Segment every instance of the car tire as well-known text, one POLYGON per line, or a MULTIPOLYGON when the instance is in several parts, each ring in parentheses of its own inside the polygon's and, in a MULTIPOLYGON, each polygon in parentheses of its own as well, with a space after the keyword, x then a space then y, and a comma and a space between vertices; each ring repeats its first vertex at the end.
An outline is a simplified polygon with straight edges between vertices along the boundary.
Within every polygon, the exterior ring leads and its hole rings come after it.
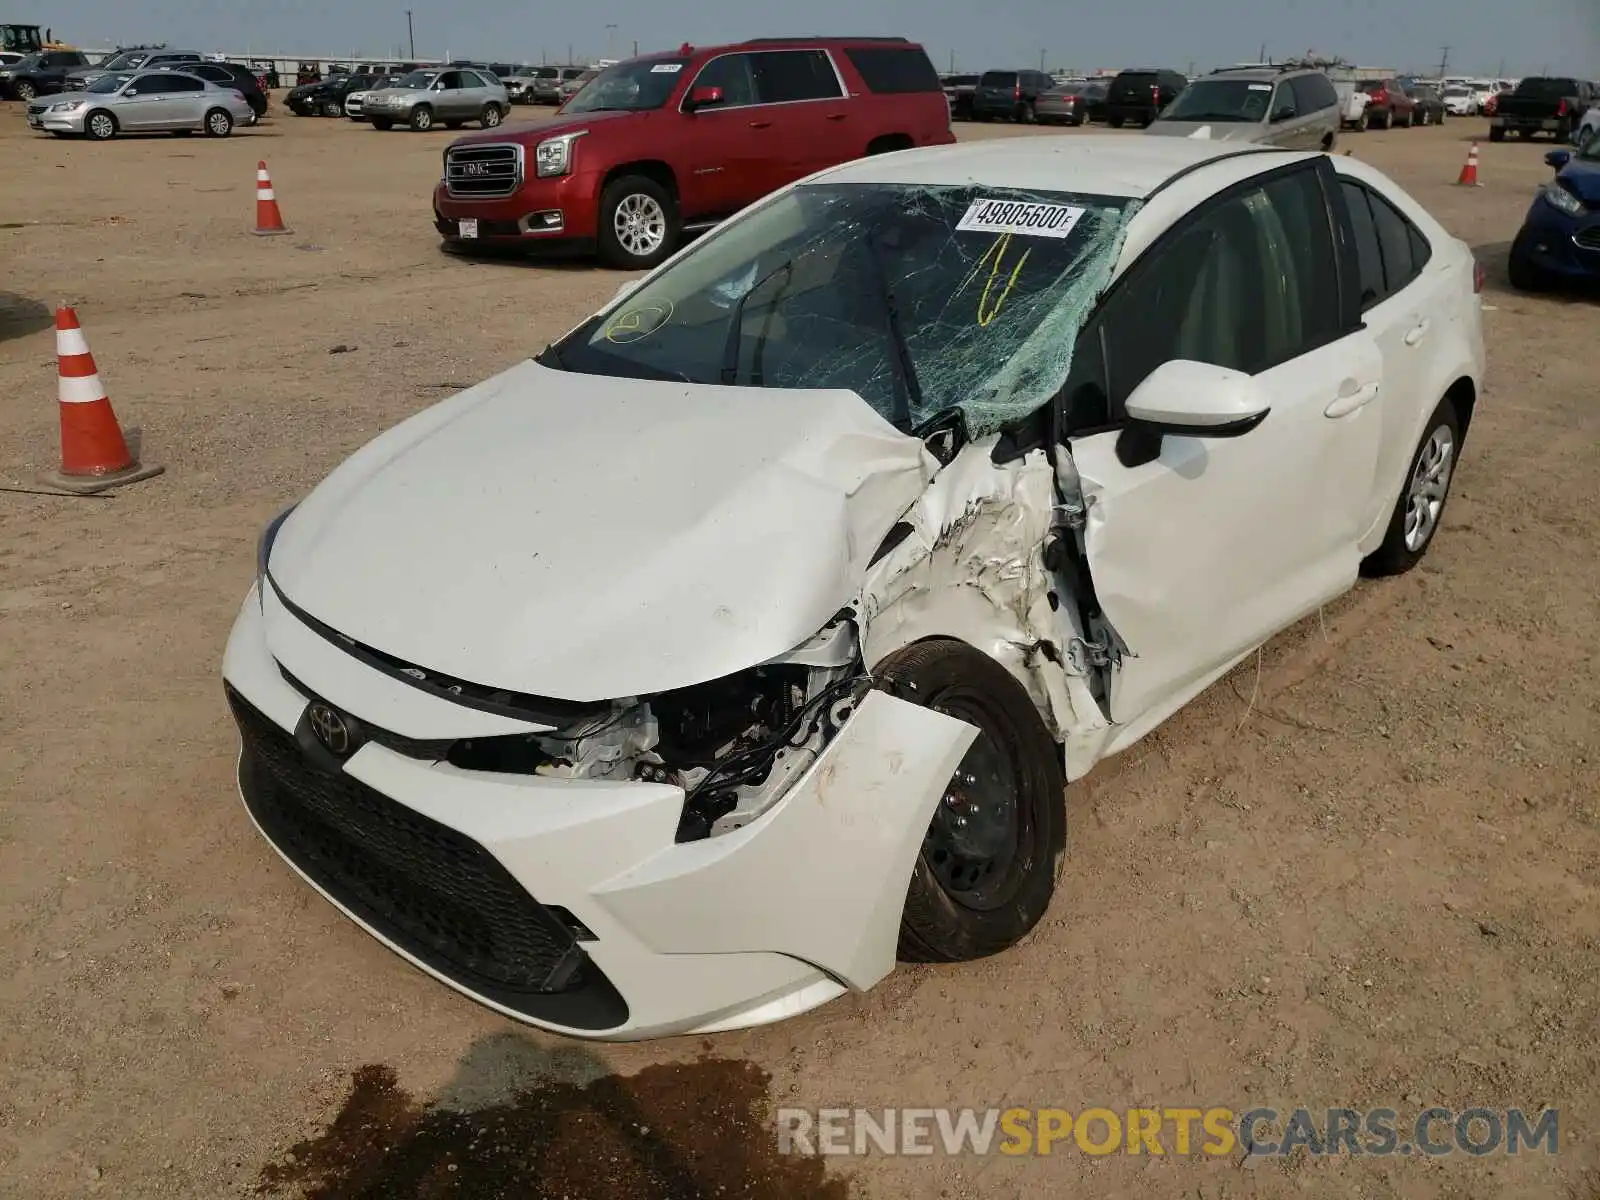
POLYGON ((1567 144, 1572 141, 1573 129, 1571 119, 1563 117, 1560 121, 1554 137, 1558 144, 1567 144))
POLYGON ((225 138, 231 135, 234 127, 234 120, 226 110, 219 108, 214 108, 205 114, 203 125, 207 137, 225 138))
POLYGON ((962 641, 935 639, 910 645, 873 668, 880 688, 897 697, 976 725, 981 732, 957 768, 928 825, 908 886, 900 927, 898 957, 906 962, 955 962, 987 957, 1013 946, 1033 929, 1047 908, 1064 865, 1067 833, 1064 774, 1060 752, 1025 689, 994 659, 962 641))
POLYGON ((1547 273, 1531 260, 1525 235, 1519 234, 1512 244, 1507 260, 1508 278, 1513 288, 1520 291, 1537 293, 1549 288, 1550 279, 1547 273))
POLYGON ((1107 119, 1109 126, 1114 129, 1123 129, 1126 120, 1120 116, 1113 116, 1107 119))
POLYGON ((1354 127, 1358 132, 1366 132, 1370 128, 1371 122, 1371 118, 1367 110, 1363 109, 1356 120, 1354 127))
POLYGON ((424 104, 416 106, 411 112, 408 123, 411 130, 418 132, 425 132, 433 128, 434 122, 434 114, 430 106, 424 104))
POLYGON ((378 131, 388 131, 392 129, 394 122, 390 120, 373 118, 371 121, 373 128, 378 131))
POLYGON ((1460 417, 1452 400, 1446 396, 1436 407, 1414 452, 1382 545, 1362 562, 1362 574, 1372 577, 1400 575, 1412 569, 1426 554, 1441 523, 1462 442, 1460 417))
POLYGON ((1489 134, 1489 140, 1494 143, 1499 143, 1505 141, 1506 131, 1504 127, 1491 127, 1489 134))
POLYGON ((1432 125, 1431 111, 1424 109, 1421 115, 1420 125, 1425 128, 1432 125))
POLYGON ((1020 123, 1027 124, 1033 124, 1037 123, 1038 119, 1036 107, 1033 102, 1027 102, 1020 107, 1019 119, 1020 123))
POLYGON ((118 131, 118 125, 114 115, 104 110, 94 110, 85 119, 84 128, 85 136, 91 140, 103 141, 112 139, 118 131))
POLYGON ((341 101, 329 99, 323 102, 320 115, 331 118, 339 117, 343 115, 343 105, 341 101))
POLYGON ((610 267, 626 270, 642 270, 654 267, 674 251, 681 232, 676 203, 667 188, 655 179, 641 175, 626 175, 614 180, 605 187, 600 200, 597 243, 601 260, 610 267))
POLYGON ((506 114, 501 109, 498 105, 491 103, 485 105, 479 117, 479 124, 484 129, 492 129, 498 127, 502 122, 506 114))
POLYGON ((18 100, 25 103, 34 100, 37 96, 37 90, 31 82, 22 81, 15 85, 15 93, 18 100))

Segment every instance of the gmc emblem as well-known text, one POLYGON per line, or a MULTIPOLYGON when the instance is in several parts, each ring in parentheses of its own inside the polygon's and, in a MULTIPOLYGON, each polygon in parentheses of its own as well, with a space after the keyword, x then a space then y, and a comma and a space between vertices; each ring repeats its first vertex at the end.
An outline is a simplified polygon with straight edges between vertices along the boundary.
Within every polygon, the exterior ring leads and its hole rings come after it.
POLYGON ((486 176, 489 172, 488 163, 474 161, 464 164, 463 168, 464 174, 474 176, 486 176))

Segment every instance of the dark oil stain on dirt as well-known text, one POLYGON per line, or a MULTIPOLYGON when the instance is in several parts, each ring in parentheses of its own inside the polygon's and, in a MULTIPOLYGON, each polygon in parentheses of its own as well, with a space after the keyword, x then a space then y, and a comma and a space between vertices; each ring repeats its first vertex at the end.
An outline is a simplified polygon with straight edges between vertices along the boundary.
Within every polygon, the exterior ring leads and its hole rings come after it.
POLYGON ((339 1113, 322 1133, 295 1146, 279 1161, 262 1169, 257 1193, 320 1200, 501 1200, 729 1200, 739 1197, 780 1200, 846 1200, 848 1181, 825 1177, 822 1159, 779 1155, 768 1106, 769 1075, 750 1063, 702 1058, 699 1062, 648 1067, 631 1077, 608 1075, 583 1085, 565 1081, 541 1082, 502 1102, 464 1113, 420 1103, 399 1087, 393 1069, 370 1065, 354 1072, 352 1089, 339 1113))

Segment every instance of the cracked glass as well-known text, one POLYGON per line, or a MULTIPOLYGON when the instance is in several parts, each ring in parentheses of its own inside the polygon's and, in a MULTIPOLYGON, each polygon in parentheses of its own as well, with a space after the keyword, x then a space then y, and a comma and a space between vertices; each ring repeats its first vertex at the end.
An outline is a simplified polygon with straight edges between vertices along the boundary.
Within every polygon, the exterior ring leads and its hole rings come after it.
POLYGON ((771 388, 852 390, 895 425, 910 431, 959 409, 971 436, 981 436, 1027 417, 1054 398, 1067 376, 1078 331, 1109 280, 1137 201, 1116 197, 972 186, 872 184, 802 185, 730 223, 661 273, 564 338, 541 359, 550 366, 587 373, 771 388))

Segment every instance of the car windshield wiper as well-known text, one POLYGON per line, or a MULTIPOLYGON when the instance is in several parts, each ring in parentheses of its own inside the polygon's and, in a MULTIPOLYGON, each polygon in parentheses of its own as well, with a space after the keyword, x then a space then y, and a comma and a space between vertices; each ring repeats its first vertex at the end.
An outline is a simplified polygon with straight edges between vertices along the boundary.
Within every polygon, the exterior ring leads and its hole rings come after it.
MULTIPOLYGON (((779 274, 787 274, 786 285, 793 280, 794 256, 786 259, 764 275, 740 296, 731 311, 720 377, 723 385, 731 385, 737 382, 739 355, 742 338, 742 317, 747 301, 779 274)), ((754 351, 751 380, 753 386, 762 386, 761 360, 780 292, 772 300, 754 351)))
POLYGON ((909 424, 911 414, 922 407, 922 394, 913 359, 900 322, 898 304, 877 239, 876 229, 868 231, 865 238, 867 250, 872 263, 892 347, 900 395, 905 408, 899 418, 909 424))

